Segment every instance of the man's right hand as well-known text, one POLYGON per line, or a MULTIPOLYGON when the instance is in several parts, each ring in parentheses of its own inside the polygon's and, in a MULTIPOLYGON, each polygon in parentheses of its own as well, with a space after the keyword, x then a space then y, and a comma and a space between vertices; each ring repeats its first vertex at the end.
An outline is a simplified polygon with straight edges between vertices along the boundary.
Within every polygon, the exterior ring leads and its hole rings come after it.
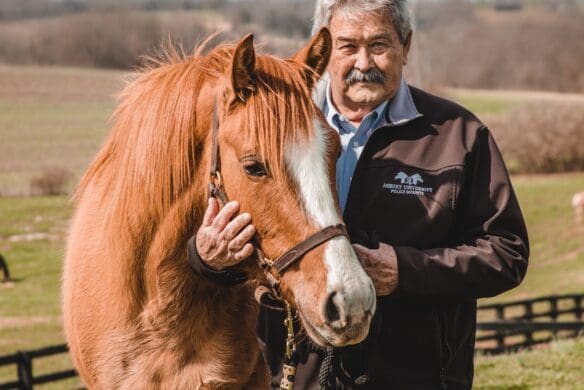
POLYGON ((203 223, 196 234, 196 249, 200 257, 206 265, 215 270, 220 270, 237 264, 250 256, 253 252, 253 245, 249 242, 255 233, 255 228, 251 223, 251 217, 249 213, 237 214, 239 210, 239 204, 236 200, 228 203, 220 210, 219 204, 217 200, 213 198, 209 198, 208 206, 203 219, 203 223))

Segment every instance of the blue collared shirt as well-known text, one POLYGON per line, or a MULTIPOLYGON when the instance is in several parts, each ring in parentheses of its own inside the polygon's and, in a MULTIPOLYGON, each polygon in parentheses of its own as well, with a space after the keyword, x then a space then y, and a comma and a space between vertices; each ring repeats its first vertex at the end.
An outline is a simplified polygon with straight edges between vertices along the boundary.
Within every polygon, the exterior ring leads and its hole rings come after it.
POLYGON ((342 150, 337 162, 336 183, 341 211, 344 211, 354 170, 363 149, 368 139, 375 130, 384 126, 399 126, 421 116, 415 106, 405 79, 402 78, 396 95, 389 101, 385 101, 364 117, 357 129, 349 120, 339 113, 333 105, 328 103, 331 101, 330 80, 326 85, 326 96, 323 102, 322 111, 330 125, 340 133, 342 150))

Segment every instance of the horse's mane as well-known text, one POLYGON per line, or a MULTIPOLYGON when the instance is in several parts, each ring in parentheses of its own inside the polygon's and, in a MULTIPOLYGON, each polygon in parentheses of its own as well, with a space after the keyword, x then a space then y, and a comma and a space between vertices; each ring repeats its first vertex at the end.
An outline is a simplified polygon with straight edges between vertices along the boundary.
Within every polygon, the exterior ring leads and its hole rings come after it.
MULTIPOLYGON (((120 95, 118 107, 113 116, 113 128, 103 148, 84 176, 76 192, 77 200, 98 182, 102 199, 102 206, 110 205, 116 209, 101 210, 112 213, 127 212, 135 207, 149 208, 154 213, 162 213, 192 183, 200 153, 202 143, 208 135, 210 115, 198 115, 202 98, 213 99, 199 94, 207 82, 213 83, 220 102, 228 93, 231 63, 234 51, 234 44, 222 44, 206 55, 201 55, 198 50, 188 56, 166 48, 163 56, 138 71, 120 95)), ((307 68, 292 60, 283 60, 265 55, 256 58, 255 91, 235 109, 243 109, 245 121, 259 151, 269 164, 271 172, 276 178, 284 177, 284 143, 312 137, 315 111, 306 81, 307 68)), ((211 110, 213 101, 205 103, 211 110)))

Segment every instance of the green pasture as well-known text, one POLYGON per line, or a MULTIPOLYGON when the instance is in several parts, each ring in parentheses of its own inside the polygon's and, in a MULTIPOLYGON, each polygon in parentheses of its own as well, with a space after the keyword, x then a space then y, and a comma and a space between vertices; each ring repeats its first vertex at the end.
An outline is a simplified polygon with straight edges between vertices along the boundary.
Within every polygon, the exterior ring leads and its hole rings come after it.
POLYGON ((584 381, 584 373, 582 369, 584 365, 584 337, 576 340, 566 340, 558 341, 545 348, 514 354, 495 356, 483 356, 475 359, 475 379, 473 389, 478 390, 580 390, 584 381))
MULTIPOLYGON (((71 210, 68 199, 64 197, 8 197, 0 199, 0 251, 8 261, 13 282, 6 284, 0 284, 0 355, 13 353, 18 350, 27 350, 64 343, 60 304, 60 281, 64 244, 64 239, 71 210)), ((36 360, 33 368, 36 375, 70 368, 72 364, 68 355, 61 355, 54 357, 36 360)), ((17 377, 13 366, 0 367, 0 383, 17 377)), ((78 380, 68 380, 43 387, 53 389, 73 388, 79 385, 78 380)))
POLYGON ((448 98, 461 104, 482 119, 507 113, 519 107, 536 104, 566 104, 575 105, 581 107, 584 103, 584 95, 580 94, 573 94, 549 92, 533 91, 478 90, 459 88, 445 88, 438 93, 448 98))
MULTIPOLYGON (((14 282, 0 286, 0 356, 21 349, 33 349, 63 342, 59 287, 65 235, 72 208, 67 197, 26 197, 5 195, 27 195, 29 179, 49 164, 67 167, 78 177, 92 159, 107 133, 108 119, 115 105, 114 95, 122 87, 121 72, 63 68, 13 67, 0 65, 0 206, 0 251, 8 261, 14 282)), ((571 201, 573 193, 584 190, 584 173, 519 176, 512 177, 527 223, 531 242, 531 258, 527 277, 521 286, 500 296, 483 301, 483 303, 571 292, 582 292, 584 284, 584 227, 573 224, 571 201)), ((476 389, 577 389, 579 384, 584 383, 584 339, 574 341, 558 341, 550 347, 530 352, 496 357, 477 357, 476 389)), ((457 99, 480 115, 495 115, 506 110, 509 104, 517 104, 517 98, 494 97, 490 95, 483 99, 469 90, 457 94, 457 99)), ((38 372, 70 367, 69 359, 66 355, 59 358, 41 359, 34 368, 38 372)), ((14 369, 0 368, 0 383, 15 378, 14 369)), ((67 381, 44 387, 57 389, 72 388, 78 385, 77 381, 67 381)))
POLYGON ((446 95, 451 99, 458 102, 481 118, 487 115, 498 115, 503 114, 517 107, 523 102, 499 96, 487 96, 483 94, 479 94, 472 92, 474 91, 450 89, 446 91, 446 95))

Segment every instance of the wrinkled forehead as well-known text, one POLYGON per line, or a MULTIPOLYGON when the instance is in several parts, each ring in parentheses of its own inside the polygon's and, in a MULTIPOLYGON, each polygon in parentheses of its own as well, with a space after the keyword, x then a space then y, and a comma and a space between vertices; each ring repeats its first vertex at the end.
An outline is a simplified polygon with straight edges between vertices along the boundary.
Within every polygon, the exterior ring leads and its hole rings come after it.
POLYGON ((329 21, 329 25, 335 19, 342 18, 348 22, 363 24, 363 20, 375 21, 381 25, 392 24, 391 14, 387 8, 382 6, 370 6, 366 7, 358 3, 345 3, 333 8, 331 14, 331 18, 329 21))
POLYGON ((393 25, 390 13, 385 9, 378 9, 368 12, 353 6, 346 6, 333 11, 329 25, 329 27, 334 41, 340 36, 348 36, 349 38, 353 35, 359 36, 364 35, 384 35, 397 36, 397 33, 393 25))

